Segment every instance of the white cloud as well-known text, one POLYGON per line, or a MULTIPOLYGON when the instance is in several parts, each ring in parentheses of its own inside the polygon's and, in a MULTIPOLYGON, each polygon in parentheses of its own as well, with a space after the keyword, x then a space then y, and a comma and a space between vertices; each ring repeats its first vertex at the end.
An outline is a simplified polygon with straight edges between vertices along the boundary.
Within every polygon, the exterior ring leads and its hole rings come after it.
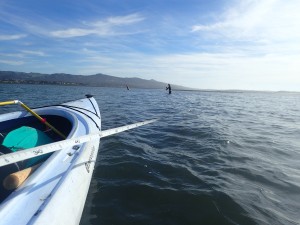
POLYGON ((107 19, 102 21, 98 21, 91 23, 83 22, 85 23, 81 24, 86 26, 83 28, 71 28, 63 30, 59 30, 50 32, 51 35, 56 37, 63 38, 67 38, 85 36, 95 34, 93 35, 104 36, 109 36, 119 34, 130 34, 130 32, 124 32, 116 31, 116 27, 126 26, 134 24, 144 20, 144 18, 138 14, 129 14, 131 15, 123 16, 111 17, 107 19))
POLYGON ((18 53, 0 53, 0 56, 6 57, 10 57, 23 58, 24 56, 24 54, 18 53))
MULTIPOLYGON (((199 63, 210 63, 212 58, 215 62, 206 70, 203 69, 207 75, 198 81, 206 81, 207 86, 215 84, 214 88, 221 88, 221 89, 233 87, 241 89, 295 90, 300 84, 300 16, 299 12, 300 8, 300 1, 296 0, 243 0, 238 1, 222 14, 216 18, 219 18, 215 22, 208 24, 201 23, 192 27, 192 32, 196 33, 207 40, 212 40, 218 43, 213 49, 215 54, 211 53, 209 58, 194 55, 195 60, 200 58, 199 63)), ((191 74, 196 74, 192 71, 187 68, 187 72, 191 74)))
POLYGON ((46 56, 46 54, 44 52, 40 51, 36 51, 22 50, 21 52, 27 55, 42 56, 46 56))
POLYGON ((22 34, 16 34, 14 35, 0 35, 0 41, 6 41, 15 40, 23 38, 24 38, 28 35, 22 34))
POLYGON ((102 27, 108 27, 117 26, 128 25, 140 22, 144 20, 144 17, 136 13, 134 14, 132 14, 124 16, 120 16, 110 17, 107 19, 103 21, 98 21, 94 23, 90 24, 91 26, 102 27))
POLYGON ((23 61, 19 61, 7 60, 0 60, 0 63, 5 64, 16 66, 24 64, 24 62, 23 61))
POLYGON ((51 32, 51 36, 52 35, 56 37, 63 38, 77 37, 84 36, 97 33, 98 33, 99 35, 100 31, 96 31, 95 29, 89 29, 91 30, 86 29, 72 28, 65 30, 60 30, 51 32))
POLYGON ((235 40, 250 40, 255 41, 263 39, 277 41, 288 40, 300 38, 300 16, 299 12, 300 8, 300 1, 296 0, 291 0, 287 1, 283 0, 244 0, 238 2, 218 18, 220 19, 216 22, 211 24, 199 24, 192 27, 192 32, 211 32, 218 38, 222 36, 224 38, 232 38, 235 40))

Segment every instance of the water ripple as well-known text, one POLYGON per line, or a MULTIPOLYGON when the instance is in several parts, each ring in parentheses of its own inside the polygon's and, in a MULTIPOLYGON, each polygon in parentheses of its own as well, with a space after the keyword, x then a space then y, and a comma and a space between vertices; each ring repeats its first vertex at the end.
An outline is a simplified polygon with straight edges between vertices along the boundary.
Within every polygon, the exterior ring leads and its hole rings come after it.
MULTIPOLYGON (((168 96, 161 90, 129 90, 106 88, 49 86, 42 88, 32 85, 2 85, 1 97, 5 100, 18 98, 29 105, 34 107, 47 104, 53 104, 82 97, 87 93, 93 93, 100 107, 102 118, 102 128, 107 129, 151 118, 160 118, 158 122, 128 132, 105 138, 101 141, 99 154, 81 222, 82 225, 91 224, 173 224, 187 225, 192 224, 260 224, 291 225, 300 224, 300 163, 300 93, 234 92, 175 92, 168 96)), ((15 111, 12 107, 0 108, 1 112, 15 111)))

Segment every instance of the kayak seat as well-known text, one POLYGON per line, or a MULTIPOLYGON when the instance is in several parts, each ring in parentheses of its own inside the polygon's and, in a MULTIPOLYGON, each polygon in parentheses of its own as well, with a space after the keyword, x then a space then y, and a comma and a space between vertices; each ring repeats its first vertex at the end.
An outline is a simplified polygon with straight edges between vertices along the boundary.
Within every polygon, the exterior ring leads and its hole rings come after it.
MULTIPOLYGON (((21 127, 9 132, 5 137, 2 143, 2 145, 8 148, 13 152, 19 151, 25 149, 31 148, 53 142, 51 138, 49 138, 46 134, 39 130, 31 127, 25 126, 21 127)), ((50 154, 45 154, 47 155, 44 155, 29 159, 24 162, 24 164, 25 168, 30 167, 40 162, 41 161, 46 159, 49 155, 50 154)))

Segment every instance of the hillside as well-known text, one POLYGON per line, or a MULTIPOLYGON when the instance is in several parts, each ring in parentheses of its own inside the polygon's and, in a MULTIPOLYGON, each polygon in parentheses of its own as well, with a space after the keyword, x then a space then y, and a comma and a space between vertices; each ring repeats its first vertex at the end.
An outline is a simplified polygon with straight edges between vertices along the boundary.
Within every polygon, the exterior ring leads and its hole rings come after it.
MULTIPOLYGON (((137 78, 122 78, 103 74, 89 75, 86 76, 82 75, 76 75, 60 73, 52 74, 30 73, 19 72, 9 71, 0 71, 0 83, 16 83, 43 84, 66 85, 81 85, 86 86, 109 87, 126 87, 127 84, 131 88, 139 88, 160 89, 165 88, 167 84, 154 80, 148 80, 137 78)), ((173 89, 190 89, 188 88, 172 84, 171 84, 173 89)))

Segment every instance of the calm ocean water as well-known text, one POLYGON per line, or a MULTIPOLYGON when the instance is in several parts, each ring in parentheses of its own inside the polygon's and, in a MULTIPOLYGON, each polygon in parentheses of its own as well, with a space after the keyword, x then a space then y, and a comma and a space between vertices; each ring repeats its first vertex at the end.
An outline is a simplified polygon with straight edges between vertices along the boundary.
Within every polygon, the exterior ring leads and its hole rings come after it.
MULTIPOLYGON (((102 117, 102 130, 152 118, 160 118, 158 122, 124 133, 102 139, 96 166, 82 219, 81 225, 95 224, 110 225, 128 225, 141 224, 145 225, 234 224, 266 224, 279 225, 300 224, 300 93, 230 92, 192 92, 174 91, 170 96, 163 90, 132 90, 104 88, 51 86, 25 85, 0 85, 0 101, 18 99, 32 107, 58 103, 83 97, 88 93, 93 94, 99 105, 102 117)), ((15 106, 0 108, 1 113, 16 110, 15 106)))

